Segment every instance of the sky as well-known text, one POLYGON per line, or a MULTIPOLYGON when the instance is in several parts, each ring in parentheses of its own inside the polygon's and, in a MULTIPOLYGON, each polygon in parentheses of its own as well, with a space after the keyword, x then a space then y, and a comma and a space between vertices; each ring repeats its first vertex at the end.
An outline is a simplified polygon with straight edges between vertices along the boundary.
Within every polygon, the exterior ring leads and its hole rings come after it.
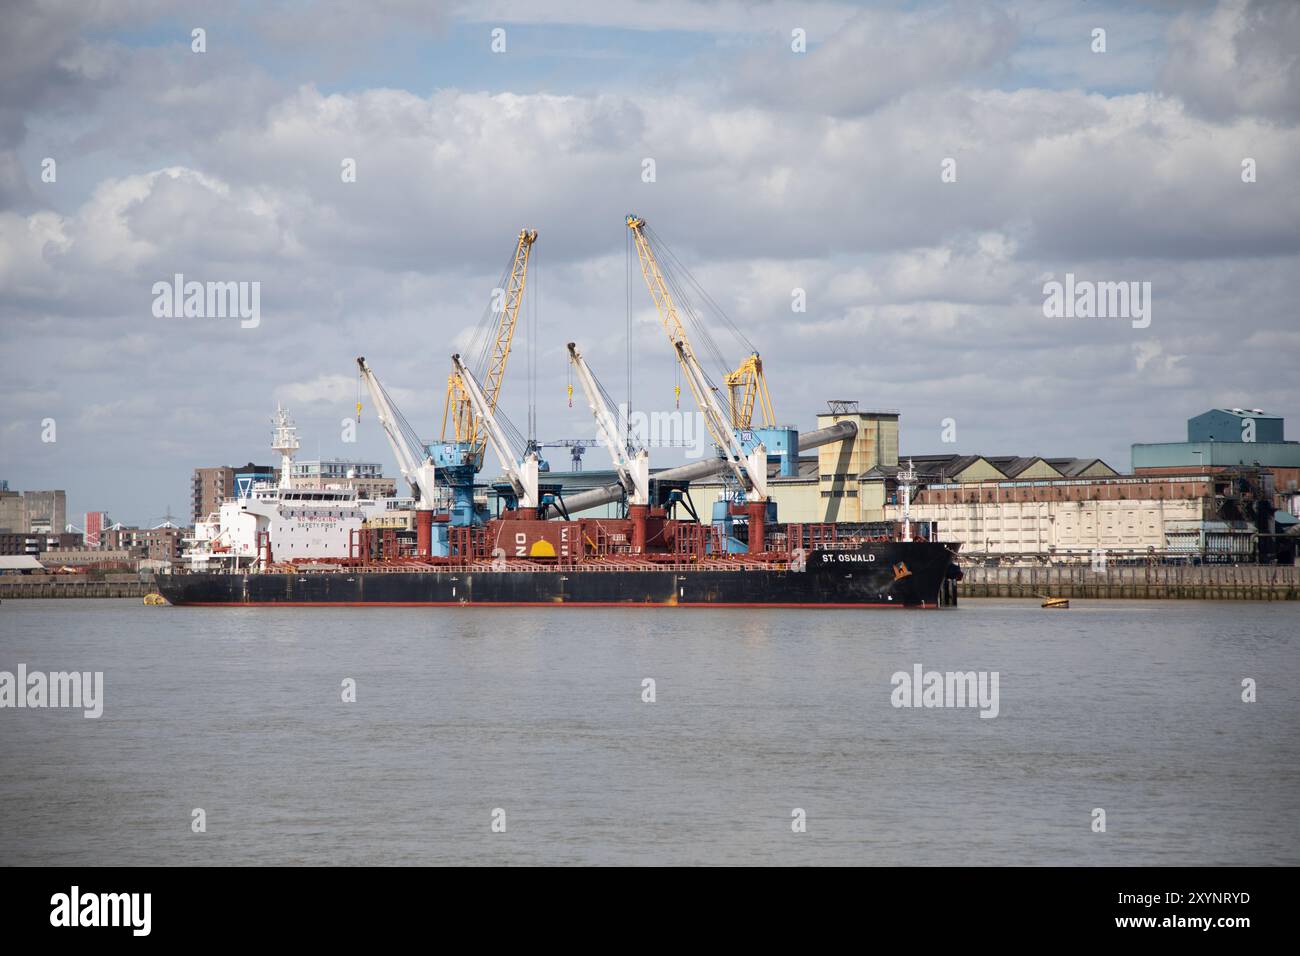
MULTIPOLYGON (((0 12, 0 475, 14 490, 66 489, 70 522, 91 509, 139 526, 187 515, 193 467, 270 462, 270 416, 282 401, 300 425, 303 457, 341 457, 394 464, 367 397, 352 443, 343 426, 359 397, 354 357, 364 355, 422 437, 439 436, 450 353, 469 348, 521 228, 537 229, 526 304, 501 400, 505 415, 525 431, 532 393, 540 441, 592 436, 595 429, 580 399, 569 405, 566 342, 576 341, 613 398, 649 412, 674 410, 675 361, 653 304, 629 256, 625 215, 642 215, 742 333, 712 332, 729 363, 760 351, 778 420, 808 430, 828 398, 901 411, 902 452, 1099 457, 1127 471, 1130 443, 1184 439, 1186 419, 1216 405, 1262 408, 1300 423, 1300 187, 1300 4, 1285 2, 806 3, 687 0, 270 3, 5 1, 0 12), (260 321, 157 315, 154 286, 180 272, 188 281, 259 283, 260 321), (1083 281, 1150 283, 1150 319, 1045 315, 1045 284, 1070 274, 1083 281)), ((655 449, 654 463, 675 464, 681 450, 655 449)))

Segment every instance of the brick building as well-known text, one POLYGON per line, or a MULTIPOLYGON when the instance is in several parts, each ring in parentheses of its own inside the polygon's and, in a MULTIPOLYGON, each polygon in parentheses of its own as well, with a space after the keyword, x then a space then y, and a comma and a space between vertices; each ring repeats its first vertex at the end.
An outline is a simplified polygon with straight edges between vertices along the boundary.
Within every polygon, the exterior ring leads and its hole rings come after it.
POLYGON ((178 562, 183 552, 182 541, 188 530, 172 525, 166 525, 149 529, 133 528, 116 528, 105 531, 102 536, 106 548, 130 553, 133 557, 159 561, 178 562))
POLYGON ((239 496, 241 483, 236 479, 243 477, 245 486, 251 480, 266 479, 272 481, 276 480, 277 470, 269 466, 250 464, 238 467, 224 466, 202 467, 194 469, 191 490, 191 516, 194 522, 202 521, 218 510, 223 501, 239 496))

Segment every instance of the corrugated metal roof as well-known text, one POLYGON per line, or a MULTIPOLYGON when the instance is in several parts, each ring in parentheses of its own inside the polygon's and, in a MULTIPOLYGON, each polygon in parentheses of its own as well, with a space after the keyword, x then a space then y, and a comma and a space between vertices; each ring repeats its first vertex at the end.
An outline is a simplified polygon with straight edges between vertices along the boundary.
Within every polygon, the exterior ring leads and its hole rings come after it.
POLYGON ((1031 467, 1041 459, 1036 456, 1025 457, 1009 456, 989 457, 984 458, 1008 478, 1015 478, 1031 467))
MULTIPOLYGON (((1041 460, 1067 478, 1077 477, 1098 463, 1114 473, 1114 470, 1099 458, 1078 458, 1066 457, 1054 458, 1007 456, 957 455, 915 455, 899 454, 900 462, 912 461, 923 480, 950 479, 982 460, 988 463, 1006 478, 1013 479, 1041 460)), ((893 477, 899 469, 893 466, 874 466, 859 477, 864 478, 885 476, 893 477)))
POLYGON ((36 558, 29 555, 0 555, 0 571, 23 570, 44 570, 44 565, 36 558))
POLYGON ((1241 408, 1237 407, 1231 408, 1220 407, 1213 410, 1240 418, 1259 418, 1280 419, 1280 415, 1267 412, 1261 409, 1245 408, 1241 408))

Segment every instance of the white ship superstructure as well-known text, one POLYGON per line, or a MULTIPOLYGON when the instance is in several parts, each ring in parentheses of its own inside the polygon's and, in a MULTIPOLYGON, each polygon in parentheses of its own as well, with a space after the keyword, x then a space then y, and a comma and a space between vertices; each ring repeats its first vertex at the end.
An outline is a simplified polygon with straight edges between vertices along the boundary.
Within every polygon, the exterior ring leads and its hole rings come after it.
POLYGON ((278 407, 273 421, 272 449, 282 456, 279 483, 258 482, 244 495, 224 501, 217 512, 195 525, 195 536, 189 540, 190 568, 212 570, 263 567, 270 563, 295 559, 348 558, 353 535, 369 517, 385 512, 385 502, 360 498, 355 489, 331 484, 318 488, 289 487, 293 456, 299 445, 296 427, 285 409, 278 407))

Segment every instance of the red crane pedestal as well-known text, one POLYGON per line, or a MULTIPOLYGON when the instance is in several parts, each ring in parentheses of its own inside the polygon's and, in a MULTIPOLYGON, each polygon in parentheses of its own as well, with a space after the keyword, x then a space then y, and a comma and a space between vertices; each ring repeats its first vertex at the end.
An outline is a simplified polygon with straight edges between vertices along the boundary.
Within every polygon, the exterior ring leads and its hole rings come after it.
POLYGON ((632 523, 632 553, 637 554, 644 554, 646 550, 647 528, 647 519, 650 508, 646 505, 630 505, 628 513, 632 523))
POLYGON ((429 510, 417 510, 416 515, 417 545, 417 556, 424 558, 431 557, 433 512, 429 510))
POLYGON ((751 554, 758 554, 766 551, 765 534, 765 522, 767 507, 767 501, 747 502, 746 510, 748 514, 749 536, 748 549, 751 554))

